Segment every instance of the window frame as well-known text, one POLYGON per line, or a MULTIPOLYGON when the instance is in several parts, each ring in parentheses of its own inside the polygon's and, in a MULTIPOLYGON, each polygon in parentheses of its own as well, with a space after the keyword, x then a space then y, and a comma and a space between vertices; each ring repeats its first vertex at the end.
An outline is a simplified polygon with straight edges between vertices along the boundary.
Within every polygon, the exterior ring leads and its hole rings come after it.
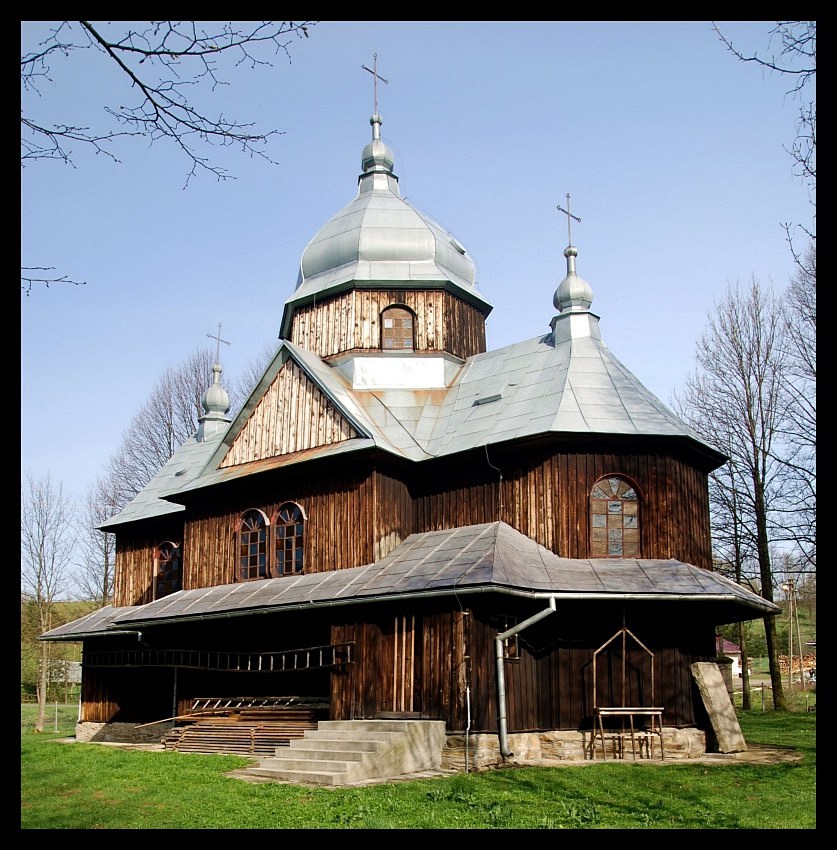
POLYGON ((416 314, 408 305, 398 302, 390 304, 382 310, 379 317, 380 327, 379 347, 381 351, 386 353, 401 352, 414 352, 416 349, 416 314), (387 318, 387 313, 397 311, 409 314, 411 325, 410 327, 411 333, 410 337, 411 343, 410 347, 404 347, 386 346, 386 333, 387 329, 385 325, 387 318))
POLYGON ((154 547, 154 571, 152 585, 152 599, 157 600, 177 592, 182 589, 183 573, 183 558, 181 545, 170 540, 164 540, 154 547), (163 557, 164 550, 170 546, 172 552, 172 557, 163 557), (177 564, 176 568, 166 567, 174 562, 177 564), (174 578, 170 577, 174 573, 174 578))
POLYGON ((271 563, 274 577, 278 577, 290 575, 300 575, 304 573, 304 548, 307 517, 301 505, 293 501, 287 501, 280 504, 274 515, 274 531, 271 535, 272 547, 271 563), (282 512, 291 509, 293 517, 290 521, 282 518, 282 512), (284 530, 294 527, 294 533, 290 536, 285 536, 284 530), (290 552, 291 569, 287 569, 287 562, 286 555, 290 552), (280 550, 280 533, 282 545, 280 550), (290 546, 287 545, 288 541, 292 541, 290 546), (280 552, 282 563, 280 566, 280 552))
POLYGON ((635 482, 628 476, 621 473, 609 473, 598 478, 590 489, 588 499, 588 550, 590 558, 640 558, 642 554, 642 524, 641 520, 642 496, 635 482))
POLYGON ((263 511, 257 508, 249 508, 240 514, 236 535, 236 570, 235 574, 237 582, 245 582, 269 578, 270 564, 270 519, 263 511), (245 522, 250 518, 258 518, 262 524, 249 529, 244 528, 245 522), (254 542, 251 538, 255 533, 259 535, 254 542), (257 560, 263 557, 263 563, 253 560, 254 556, 257 560), (255 545, 257 547, 255 551, 251 548, 255 545))

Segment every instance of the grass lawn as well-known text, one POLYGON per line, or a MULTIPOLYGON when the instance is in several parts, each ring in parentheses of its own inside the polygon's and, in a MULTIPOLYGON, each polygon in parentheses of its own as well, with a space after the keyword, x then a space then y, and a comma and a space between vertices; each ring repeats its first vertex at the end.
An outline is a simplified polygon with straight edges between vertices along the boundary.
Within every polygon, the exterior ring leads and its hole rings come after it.
POLYGON ((225 775, 251 762, 241 757, 137 750, 62 742, 74 729, 77 706, 50 707, 46 732, 33 733, 35 706, 21 706, 21 829, 668 829, 816 829, 816 713, 803 711, 777 712, 756 710, 738 714, 747 743, 790 747, 802 753, 802 760, 777 764, 601 763, 572 766, 512 768, 355 788, 312 788, 274 783, 253 784, 225 775))

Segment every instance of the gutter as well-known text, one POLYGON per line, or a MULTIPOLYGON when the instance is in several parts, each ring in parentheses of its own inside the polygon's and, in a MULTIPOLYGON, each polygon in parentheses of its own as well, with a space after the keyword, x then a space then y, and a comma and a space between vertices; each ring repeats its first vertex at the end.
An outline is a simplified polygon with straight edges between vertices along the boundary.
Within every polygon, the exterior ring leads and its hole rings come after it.
POLYGON ((549 615, 556 612, 556 597, 552 594, 549 598, 549 607, 518 624, 514 627, 497 635, 495 639, 495 649, 497 672, 497 682, 499 733, 499 743, 501 756, 506 759, 515 755, 509 749, 507 735, 506 696, 503 649, 504 641, 520 632, 549 615))

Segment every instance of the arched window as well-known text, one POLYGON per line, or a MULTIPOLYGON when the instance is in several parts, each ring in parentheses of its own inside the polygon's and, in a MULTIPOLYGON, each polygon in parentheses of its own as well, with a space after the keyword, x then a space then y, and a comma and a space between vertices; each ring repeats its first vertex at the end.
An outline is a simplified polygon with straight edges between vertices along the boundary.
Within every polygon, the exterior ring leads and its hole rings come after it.
POLYGON ((162 598, 181 589, 181 573, 182 559, 180 546, 170 541, 165 541, 155 549, 154 599, 162 598))
POLYGON ((261 511, 253 509, 246 511, 243 515, 239 526, 238 539, 238 580, 243 581, 267 577, 267 530, 268 522, 265 516, 261 511))
POLYGON ((303 572, 303 551, 305 518, 302 510, 298 504, 288 502, 281 505, 277 513, 275 525, 275 575, 278 576, 303 572))
POLYGON ((629 482, 618 476, 609 476, 598 481, 591 491, 590 500, 590 557, 640 557, 639 501, 635 489, 629 482))
POLYGON ((414 335, 414 314, 402 304, 384 309, 381 314, 381 349, 387 351, 396 351, 413 350, 415 346, 414 335))

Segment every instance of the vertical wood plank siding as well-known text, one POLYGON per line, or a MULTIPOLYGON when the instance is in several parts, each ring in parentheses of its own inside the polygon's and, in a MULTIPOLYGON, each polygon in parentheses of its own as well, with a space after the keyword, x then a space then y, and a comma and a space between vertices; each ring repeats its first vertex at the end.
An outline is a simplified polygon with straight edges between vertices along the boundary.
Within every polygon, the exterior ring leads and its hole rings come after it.
POLYGON ((640 495, 641 558, 673 558, 711 569, 711 541, 708 523, 708 493, 706 476, 683 461, 661 454, 627 454, 541 451, 538 455, 493 458, 491 462, 503 469, 503 483, 491 467, 479 468, 482 458, 474 456, 457 470, 447 465, 443 476, 418 469, 412 487, 389 472, 331 471, 326 479, 316 475, 287 472, 249 492, 246 499, 230 496, 226 511, 190 505, 185 529, 166 519, 165 531, 122 532, 118 537, 114 605, 137 605, 149 601, 154 547, 164 539, 183 540, 183 589, 235 582, 235 536, 241 512, 256 506, 271 517, 283 501, 297 501, 307 515, 304 558, 306 571, 314 572, 358 566, 379 560, 412 533, 503 520, 562 557, 588 558, 588 496, 596 480, 607 474, 624 474, 634 481, 640 495))
POLYGON ((412 502, 405 484, 385 471, 330 473, 327 479, 309 473, 293 472, 279 476, 271 483, 254 486, 245 497, 230 497, 226 511, 217 513, 217 499, 209 506, 191 505, 186 525, 168 529, 168 538, 147 533, 123 532, 118 537, 116 575, 120 577, 114 592, 114 605, 136 605, 151 601, 151 581, 154 547, 165 539, 183 540, 183 590, 236 582, 236 535, 241 514, 249 508, 259 508, 271 519, 282 502, 294 501, 305 511, 304 560, 305 572, 318 572, 352 567, 370 563, 385 556, 412 532, 412 502))
POLYGON ((355 289, 297 309, 293 318, 290 341, 325 358, 352 350, 365 351, 380 350, 380 313, 391 304, 404 304, 415 313, 415 350, 421 352, 443 351, 463 359, 485 351, 485 317, 479 310, 446 291, 390 289, 381 290, 355 289), (357 316, 365 317, 359 322, 357 316))
POLYGON ((477 455, 457 470, 448 463, 443 476, 433 474, 432 465, 427 463, 427 475, 414 485, 416 533, 501 520, 563 557, 588 558, 588 515, 589 495, 595 482, 601 477, 614 474, 626 476, 635 484, 640 496, 641 558, 675 558, 705 568, 711 568, 711 540, 708 519, 708 491, 706 475, 684 461, 661 453, 553 452, 527 458, 520 451, 515 456, 493 453, 490 462, 502 470, 502 479, 477 455))
POLYGON ((332 404, 293 361, 288 361, 278 374, 236 438, 220 465, 224 468, 338 442, 358 436, 350 424, 340 415, 332 404))

